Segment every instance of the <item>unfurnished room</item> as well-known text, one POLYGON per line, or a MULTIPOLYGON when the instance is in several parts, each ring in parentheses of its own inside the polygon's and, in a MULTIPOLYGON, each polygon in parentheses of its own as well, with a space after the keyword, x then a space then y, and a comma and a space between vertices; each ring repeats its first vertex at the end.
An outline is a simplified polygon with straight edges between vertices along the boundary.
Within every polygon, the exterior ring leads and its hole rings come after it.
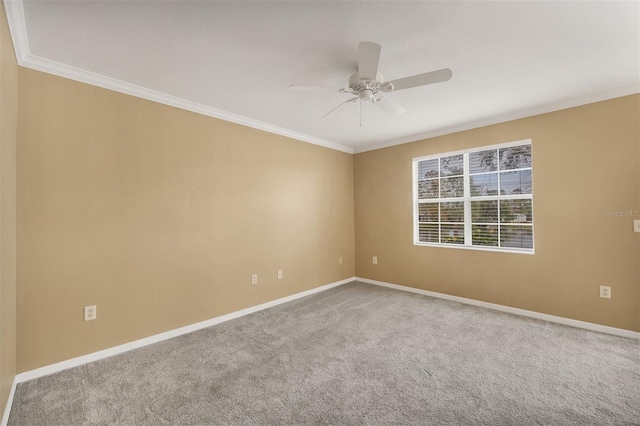
POLYGON ((640 425, 640 1, 221 1, 1 0, 0 16, 0 425, 640 425))

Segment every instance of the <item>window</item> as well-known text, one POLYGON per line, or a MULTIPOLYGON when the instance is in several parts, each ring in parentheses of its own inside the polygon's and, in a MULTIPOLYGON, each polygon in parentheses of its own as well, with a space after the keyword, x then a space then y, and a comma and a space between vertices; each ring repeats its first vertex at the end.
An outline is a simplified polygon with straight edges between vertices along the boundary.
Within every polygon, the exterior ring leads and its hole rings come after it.
POLYGON ((414 193, 414 244, 532 253, 534 248, 533 233, 533 200, 531 140, 465 151, 418 158, 413 159, 414 193))

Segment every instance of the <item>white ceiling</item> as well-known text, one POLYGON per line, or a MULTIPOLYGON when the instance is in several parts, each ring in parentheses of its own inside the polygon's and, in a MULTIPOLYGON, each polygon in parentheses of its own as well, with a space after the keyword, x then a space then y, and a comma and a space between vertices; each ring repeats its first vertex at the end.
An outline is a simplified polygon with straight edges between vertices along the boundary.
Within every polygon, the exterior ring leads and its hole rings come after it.
POLYGON ((345 151, 357 152, 638 92, 640 88, 640 2, 528 1, 467 2, 333 1, 31 1, 5 0, 12 34, 21 65, 53 73, 345 151), (350 96, 342 93, 289 92, 289 84, 347 87, 348 77, 357 70, 357 48, 360 41, 372 41, 382 44, 380 67, 386 81, 442 68, 452 68, 453 78, 448 82, 386 94, 408 110, 401 116, 393 116, 369 104, 363 104, 360 128, 358 103, 344 105, 326 118, 322 116, 350 96))

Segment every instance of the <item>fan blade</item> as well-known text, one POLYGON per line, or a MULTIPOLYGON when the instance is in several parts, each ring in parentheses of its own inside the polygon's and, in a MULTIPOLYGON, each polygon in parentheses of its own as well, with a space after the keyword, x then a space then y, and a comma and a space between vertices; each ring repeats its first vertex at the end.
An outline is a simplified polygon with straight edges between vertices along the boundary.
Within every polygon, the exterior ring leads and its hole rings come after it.
POLYGON ((288 87, 290 91, 294 91, 315 92, 340 92, 341 88, 332 87, 326 86, 316 86, 296 85, 292 85, 288 87))
POLYGON ((358 48, 358 72, 360 80, 368 80, 375 81, 377 75, 380 56, 381 48, 379 44, 371 42, 360 42, 358 48))
POLYGON ((438 83, 448 81, 452 76, 452 72, 449 68, 439 70, 416 75, 395 80, 388 82, 393 88, 392 91, 404 90, 404 89, 438 83))
POLYGON ((355 97, 348 99, 341 103, 337 106, 331 110, 326 114, 321 118, 323 118, 327 117, 330 114, 336 110, 344 104, 353 102, 358 99, 360 98, 358 97, 355 97))
POLYGON ((373 103, 377 106, 383 110, 394 115, 401 115, 407 110, 394 101, 386 97, 384 97, 379 100, 373 103))

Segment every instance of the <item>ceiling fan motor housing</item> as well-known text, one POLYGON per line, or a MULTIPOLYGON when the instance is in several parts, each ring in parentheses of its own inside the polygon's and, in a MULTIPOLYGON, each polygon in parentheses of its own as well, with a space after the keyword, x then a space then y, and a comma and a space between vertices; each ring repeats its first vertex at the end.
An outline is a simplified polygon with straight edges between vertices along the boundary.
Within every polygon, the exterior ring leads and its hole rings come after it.
POLYGON ((389 83, 385 84, 383 76, 380 72, 376 73, 376 81, 368 80, 364 80, 360 79, 359 73, 355 72, 349 79, 349 87, 354 93, 358 94, 361 100, 372 100, 377 93, 381 91, 385 92, 389 92, 393 90, 393 86, 389 83))

